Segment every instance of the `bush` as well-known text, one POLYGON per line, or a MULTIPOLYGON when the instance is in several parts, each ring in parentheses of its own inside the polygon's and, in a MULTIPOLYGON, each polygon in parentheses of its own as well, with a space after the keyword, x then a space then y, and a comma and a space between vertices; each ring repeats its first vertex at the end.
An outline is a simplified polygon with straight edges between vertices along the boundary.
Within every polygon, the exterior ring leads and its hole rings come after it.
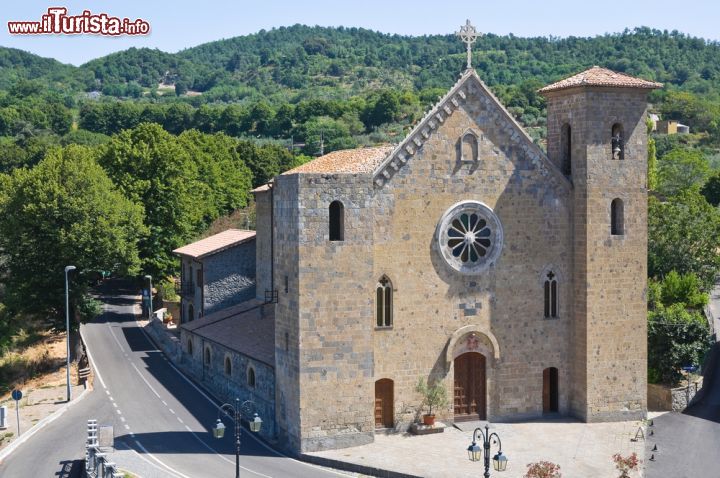
POLYGON ((523 478, 561 478, 560 466, 547 461, 539 461, 541 462, 532 463, 527 465, 528 469, 523 478))
POLYGON ((81 322, 90 322, 102 313, 102 304, 89 295, 83 294, 79 299, 77 303, 77 312, 80 318, 81 322))
POLYGON ((706 319, 700 313, 688 311, 683 304, 675 304, 649 313, 648 322, 648 363, 649 367, 656 370, 661 382, 671 385, 678 383, 682 377, 680 371, 682 367, 700 363, 710 344, 710 335, 706 319))

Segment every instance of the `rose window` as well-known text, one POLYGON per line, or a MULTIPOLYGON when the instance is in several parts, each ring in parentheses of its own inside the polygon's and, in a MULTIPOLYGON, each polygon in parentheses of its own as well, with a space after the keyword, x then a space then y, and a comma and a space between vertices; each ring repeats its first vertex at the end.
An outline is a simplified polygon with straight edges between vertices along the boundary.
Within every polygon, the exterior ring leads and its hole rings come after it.
POLYGON ((441 253, 450 266, 463 273, 470 274, 480 272, 495 261, 502 247, 502 228, 497 217, 489 207, 477 201, 464 201, 453 206, 444 214, 439 227, 438 238, 441 253))

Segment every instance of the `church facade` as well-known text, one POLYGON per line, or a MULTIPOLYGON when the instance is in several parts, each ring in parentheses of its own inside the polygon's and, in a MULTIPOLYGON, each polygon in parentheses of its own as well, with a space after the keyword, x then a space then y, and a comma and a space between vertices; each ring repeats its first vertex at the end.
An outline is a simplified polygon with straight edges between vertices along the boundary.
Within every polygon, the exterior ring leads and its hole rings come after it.
POLYGON ((556 412, 589 421, 636 419, 646 415, 646 320, 647 180, 646 93, 659 85, 596 67, 539 90, 547 99, 548 146, 546 155, 528 136, 471 68, 465 71, 453 87, 399 145, 333 152, 281 175, 257 191, 257 293, 277 291, 274 308, 275 424, 278 435, 292 450, 311 451, 370 443, 377 428, 403 429, 421 414, 421 398, 415 390, 419 378, 445 386, 450 404, 437 412, 439 420, 519 420, 556 412))

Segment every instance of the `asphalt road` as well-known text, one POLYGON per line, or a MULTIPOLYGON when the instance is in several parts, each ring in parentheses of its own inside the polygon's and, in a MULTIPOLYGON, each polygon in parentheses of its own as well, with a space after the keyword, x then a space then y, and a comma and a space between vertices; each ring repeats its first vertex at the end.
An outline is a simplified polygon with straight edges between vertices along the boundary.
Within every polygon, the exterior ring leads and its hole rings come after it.
MULTIPOLYGON (((100 425, 112 424, 114 428, 116 450, 110 458, 120 466, 138 472, 144 477, 169 477, 190 478, 234 476, 235 466, 234 440, 231 420, 223 420, 228 428, 224 440, 214 439, 211 434, 218 412, 217 405, 174 368, 137 325, 133 314, 135 302, 129 290, 117 291, 103 298, 105 312, 98 321, 83 326, 83 333, 95 370, 94 390, 85 398, 13 452, 0 466, 0 476, 4 478, 25 477, 49 477, 72 478, 79 475, 84 454, 87 420, 94 417, 100 425)), ((278 454, 243 428, 240 464, 242 477, 304 477, 335 478, 349 475, 297 461, 278 454)))
POLYGON ((720 454, 718 447, 720 440, 720 343, 715 345, 715 357, 709 360, 710 368, 704 376, 705 389, 701 399, 689 407, 682 413, 667 413, 654 419, 653 435, 646 438, 646 453, 647 463, 646 478, 720 478, 720 454), (648 459, 654 454, 654 462, 648 459), (651 450, 656 446, 658 451, 651 450))

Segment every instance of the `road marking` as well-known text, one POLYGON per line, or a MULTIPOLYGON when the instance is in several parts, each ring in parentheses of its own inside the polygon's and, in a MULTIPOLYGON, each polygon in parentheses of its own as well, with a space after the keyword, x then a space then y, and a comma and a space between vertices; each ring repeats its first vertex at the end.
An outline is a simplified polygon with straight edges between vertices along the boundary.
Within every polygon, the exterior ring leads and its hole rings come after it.
POLYGON ((115 327, 109 326, 109 330, 110 330, 112 336, 122 352, 127 356, 127 354, 125 354, 125 351, 122 346, 120 342, 112 329, 115 327))
POLYGON ((168 406, 167 402, 163 400, 160 401, 166 406, 168 406))
POLYGON ((113 402, 112 404, 117 410, 118 406, 117 404, 113 402))
POLYGON ((179 417, 177 417, 177 420, 182 424, 184 423, 182 419, 179 417))
POLYGON ((101 375, 99 370, 95 364, 95 363, 90 352, 90 348, 87 342, 83 336, 83 342, 85 345, 86 352, 88 356, 89 361, 95 374, 99 379, 103 387, 108 395, 107 387, 101 375))
POLYGON ((175 414, 175 411, 173 409, 169 408, 168 411, 169 409, 170 413, 175 414))
POLYGON ((113 402, 114 402, 114 398, 111 396, 109 392, 107 392, 109 396, 110 401, 113 402))
POLYGON ((121 416, 120 419, 122 422, 125 422, 125 418, 121 416))
POLYGON ((124 426, 126 430, 130 430, 130 426, 126 424, 124 426))
POLYGON ((131 364, 141 378, 152 391, 157 397, 157 398, 161 398, 157 391, 155 390, 145 378, 137 367, 134 363, 131 363, 131 364))
POLYGON ((118 415, 122 415, 121 409, 120 411, 119 409, 117 410, 116 411, 118 415))
POLYGON ((168 465, 163 462, 150 453, 141 443, 141 442, 136 439, 134 441, 141 450, 150 458, 165 468, 178 476, 182 478, 191 478, 175 470, 168 465))

